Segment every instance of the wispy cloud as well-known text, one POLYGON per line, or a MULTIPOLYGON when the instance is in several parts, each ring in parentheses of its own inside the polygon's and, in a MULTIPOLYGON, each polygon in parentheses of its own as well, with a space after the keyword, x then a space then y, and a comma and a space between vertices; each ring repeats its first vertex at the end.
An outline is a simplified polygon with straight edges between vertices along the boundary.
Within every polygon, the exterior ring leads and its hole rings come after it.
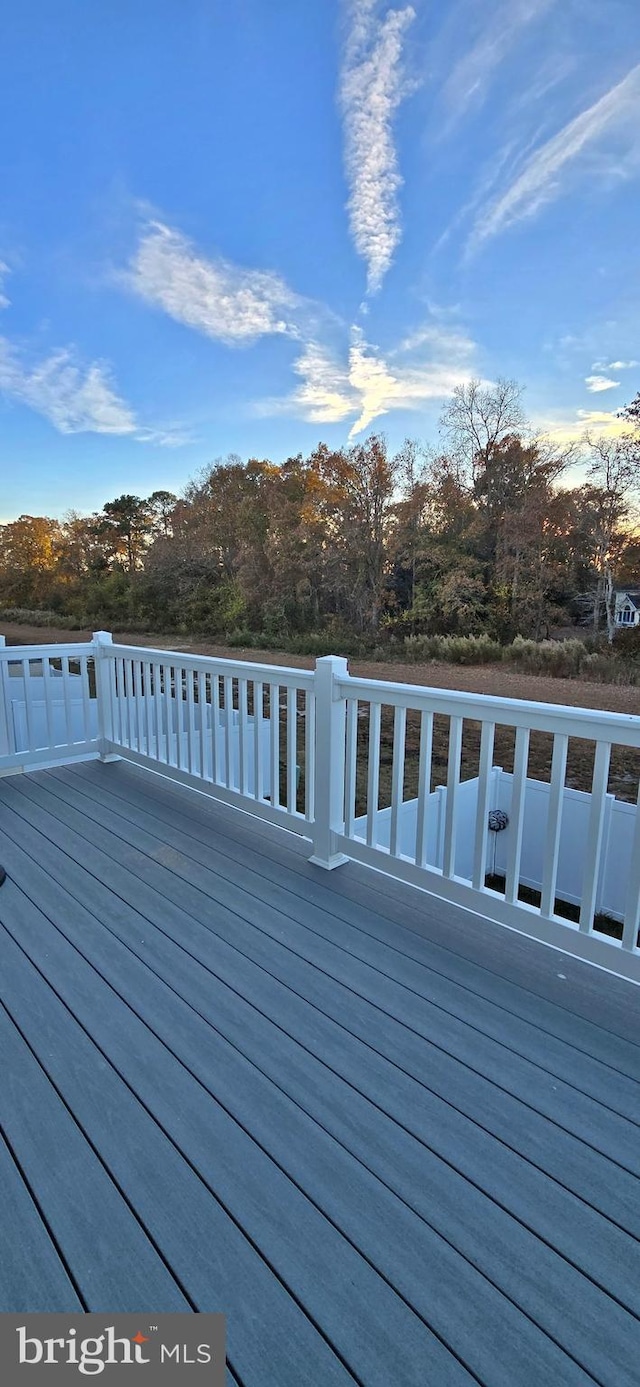
POLYGON ((104 363, 95 362, 84 368, 75 363, 70 349, 56 350, 32 367, 27 366, 22 357, 5 337, 0 342, 0 392, 26 404, 49 420, 60 433, 70 434, 88 431, 107 434, 135 434, 137 426, 133 412, 117 393, 104 363))
POLYGON ((401 362, 395 359, 391 365, 371 344, 366 342, 361 332, 354 327, 349 357, 349 379, 360 400, 360 414, 349 433, 351 437, 364 430, 377 418, 393 410, 414 410, 429 401, 442 399, 452 394, 456 386, 469 378, 472 372, 460 359, 460 339, 456 336, 451 342, 451 350, 448 361, 438 354, 424 359, 415 358, 401 362))
POLYGON ((398 194, 402 183, 393 136, 393 119, 407 89, 402 70, 403 38, 416 13, 412 7, 389 11, 380 22, 377 15, 377 0, 350 0, 350 25, 340 86, 340 105, 344 121, 345 167, 350 193, 348 203, 350 227, 356 250, 366 263, 368 293, 379 289, 401 238, 398 194))
POLYGON ((608 369, 617 371, 630 369, 640 367, 640 362, 636 360, 617 360, 608 363, 608 369))
POLYGON ((154 442, 160 446, 176 446, 185 440, 178 431, 170 428, 157 430, 140 425, 133 411, 118 393, 106 363, 97 360, 85 366, 78 362, 73 351, 68 348, 57 349, 35 364, 26 363, 24 355, 6 338, 0 337, 0 394, 11 400, 21 402, 48 420, 61 433, 67 435, 89 432, 110 435, 130 436, 142 442, 154 442))
POLYGON ((593 393, 597 393, 620 387, 620 382, 602 375, 591 375, 585 378, 585 382, 589 391, 593 393))
POLYGON ((205 257, 185 236, 160 221, 154 220, 145 224, 135 253, 122 278, 134 292, 148 303, 161 309, 175 320, 230 346, 250 345, 263 336, 277 334, 299 335, 295 320, 302 302, 276 273, 241 268, 220 256, 205 257))
MULTIPOLYGON (((530 25, 541 18, 555 4, 557 0, 505 0, 502 4, 483 9, 485 24, 470 46, 454 65, 442 89, 442 97, 449 116, 445 128, 445 134, 473 107, 478 108, 486 99, 495 71, 504 61, 530 25)), ((553 80, 547 76, 547 85, 553 80)))
POLYGON ((310 342, 294 365, 294 370, 302 383, 284 403, 284 413, 294 412, 309 422, 339 422, 353 414, 356 403, 347 372, 337 361, 328 348, 316 342, 310 342))
POLYGON ((618 136, 620 141, 620 150, 615 160, 606 160, 597 173, 598 178, 613 172, 619 175, 630 172, 635 168, 640 156, 640 63, 616 85, 590 107, 571 121, 532 155, 510 185, 491 203, 482 209, 475 223, 470 242, 471 249, 513 224, 533 214, 564 191, 567 186, 566 176, 560 177, 565 169, 606 136, 618 136))
POLYGON ((351 438, 362 432, 376 419, 396 410, 416 410, 428 402, 442 399, 453 393, 455 386, 470 378, 474 344, 460 332, 430 325, 415 332, 386 356, 374 345, 367 342, 361 329, 353 325, 346 360, 317 342, 307 347, 293 367, 302 382, 288 397, 260 402, 255 408, 258 414, 290 414, 310 422, 337 423, 356 415, 348 434, 351 438))
POLYGON ((549 438, 559 444, 578 442, 582 439, 587 431, 597 436, 618 437, 629 432, 629 424, 618 416, 616 411, 587 410, 579 409, 571 416, 563 418, 558 416, 547 418, 540 417, 535 420, 536 427, 549 438))

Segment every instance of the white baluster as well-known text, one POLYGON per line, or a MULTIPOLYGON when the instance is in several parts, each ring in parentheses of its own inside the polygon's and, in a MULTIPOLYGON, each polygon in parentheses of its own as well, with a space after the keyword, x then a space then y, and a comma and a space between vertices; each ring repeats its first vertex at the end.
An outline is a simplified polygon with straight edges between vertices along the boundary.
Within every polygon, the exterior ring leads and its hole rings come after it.
POLYGON ((379 772, 380 766, 381 705, 377 703, 370 703, 368 748, 366 838, 367 845, 373 847, 377 846, 378 831, 379 772))
POLYGON ((346 744, 345 767, 345 833, 347 837, 354 837, 357 779, 357 745, 358 723, 358 699, 348 699, 346 707, 346 744))
POLYGON ((482 722, 481 735, 474 849, 472 884, 476 890, 483 890, 486 872, 486 858, 488 835, 488 825, 489 803, 492 785, 492 778, 495 726, 494 722, 482 722))
POLYGON ((395 707, 394 714, 393 751, 392 772, 391 809, 390 832, 390 851, 393 856, 397 856, 399 849, 399 835, 401 827, 401 813, 404 789, 405 747, 406 739, 406 707, 395 707))
POLYGON ((509 819, 509 838, 506 876, 505 899, 514 905, 518 900, 518 895, 527 774, 530 730, 519 726, 516 731, 512 790, 509 819))
POLYGON ((452 877, 455 873, 455 859, 457 824, 457 806, 462 742, 463 720, 461 716, 451 716, 450 721, 444 833, 443 858, 443 876, 452 877))
POLYGON ((315 758, 314 754, 315 736, 315 698, 313 692, 305 690, 304 696, 305 718, 305 755, 304 778, 305 802, 305 817, 308 822, 312 822, 314 818, 315 790, 315 758))
POLYGON ((194 686, 194 675, 193 670, 187 668, 185 672, 186 686, 186 708, 187 730, 187 749, 188 769, 191 774, 196 774, 196 753, 197 749, 196 742, 195 715, 194 686))
POLYGON ((287 742, 286 765, 286 785, 287 811, 295 814, 297 797, 296 791, 297 751, 297 694, 295 688, 287 687, 287 742))
POLYGON ((424 867, 427 861, 428 829, 428 815, 431 780, 433 741, 433 711, 421 711, 418 781, 418 799, 416 829, 416 848, 415 861, 418 866, 424 867))
POLYGON ((634 950, 637 946, 638 934, 640 927, 640 787, 639 785, 636 807, 629 876, 622 941, 622 947, 627 950, 634 950))
POLYGON ((264 797, 264 788, 262 754, 263 706, 264 687, 262 681, 254 680, 253 685, 253 711, 254 723, 253 734, 254 790, 255 799, 260 802, 264 797))
POLYGON ((603 829, 611 749, 610 742, 598 741, 596 745, 592 786, 589 822, 585 847, 585 870, 583 880, 579 925, 580 931, 590 933, 593 928, 600 865, 603 829))
POLYGON ((280 693, 279 685, 269 684, 270 741, 270 773, 271 805, 278 808, 280 804, 280 709, 279 705, 280 693))
POLYGON ((222 775, 221 758, 219 751, 221 744, 220 682, 218 674, 214 672, 211 676, 211 737, 212 759, 212 781, 217 784, 222 784, 222 775))
POLYGON ((207 754, 208 745, 207 732, 207 705, 206 672, 199 670, 197 676, 198 705, 199 715, 199 756, 200 774, 203 779, 208 779, 207 754))
POLYGON ((226 788, 233 788, 233 732, 234 720, 233 697, 233 681, 231 676, 225 676, 224 681, 225 742, 225 782, 226 788))
POLYGON ((247 748, 248 730, 248 680, 240 675, 238 681, 238 764, 239 768, 238 781, 240 792, 244 795, 248 795, 248 752, 247 748))
POLYGON ((61 660, 61 678, 65 721, 66 739, 67 746, 71 747, 75 739, 73 724, 72 708, 71 704, 69 659, 68 655, 64 655, 61 660))
POLYGON ((568 745, 568 735, 554 734, 548 807, 548 813, 540 910, 543 917, 549 918, 554 914, 556 886, 558 867, 568 745))
POLYGON ((50 658, 48 654, 43 654, 42 663, 43 688, 45 708, 45 713, 47 732, 47 746, 53 749, 56 744, 52 695, 51 686, 50 658))

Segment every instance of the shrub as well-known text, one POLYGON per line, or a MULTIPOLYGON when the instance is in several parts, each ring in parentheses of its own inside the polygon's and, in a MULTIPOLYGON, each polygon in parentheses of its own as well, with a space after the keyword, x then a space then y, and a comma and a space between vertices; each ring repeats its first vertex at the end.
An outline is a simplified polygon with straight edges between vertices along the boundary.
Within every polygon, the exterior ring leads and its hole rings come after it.
POLYGON ((416 662, 429 659, 464 665, 473 665, 497 662, 502 658, 502 648, 499 642, 484 634, 478 636, 443 635, 421 636, 407 636, 404 640, 404 654, 407 659, 416 662))
MULTIPOLYGON (((486 635, 474 636, 408 636, 404 638, 404 655, 407 660, 416 661, 433 660, 462 665, 475 665, 503 661, 527 673, 560 678, 583 678, 594 682, 633 685, 640 683, 640 630, 628 656, 621 658, 621 640, 617 639, 613 650, 605 644, 571 638, 563 641, 544 640, 539 642, 518 635, 509 645, 503 645, 486 635)), ((629 636, 636 636, 636 632, 628 632, 629 636)))
POLYGON ((640 661, 640 625, 629 629, 624 629, 616 633, 614 645, 614 652, 616 657, 620 657, 626 660, 640 661))
POLYGON ((0 609, 0 620, 11 623, 43 627, 57 627, 61 629, 77 629, 77 619, 70 616, 63 616, 51 610, 41 609, 31 609, 16 607, 0 609))
POLYGON ((588 657, 588 652, 584 642, 578 639, 569 639, 562 641, 545 640, 538 642, 517 635, 511 645, 504 647, 502 654, 503 659, 530 673, 548 674, 554 677, 578 677, 588 657))
POLYGON ((237 648, 246 647, 251 648, 255 646, 259 643, 259 637, 253 632, 246 628, 236 628, 226 635, 225 639, 225 643, 232 648, 237 648))

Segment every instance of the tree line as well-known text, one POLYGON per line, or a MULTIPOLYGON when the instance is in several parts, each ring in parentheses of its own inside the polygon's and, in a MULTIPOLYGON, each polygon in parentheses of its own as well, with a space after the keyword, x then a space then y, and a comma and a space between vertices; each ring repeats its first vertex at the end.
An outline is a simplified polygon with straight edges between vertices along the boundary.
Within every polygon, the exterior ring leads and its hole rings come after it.
POLYGON ((89 517, 69 512, 62 521, 26 514, 0 528, 0 608, 46 609, 84 625, 191 631, 221 638, 263 637, 271 643, 308 635, 376 642, 412 634, 487 634, 506 643, 518 634, 540 640, 555 626, 578 620, 612 636, 616 585, 640 585, 640 547, 635 506, 640 482, 640 395, 623 411, 624 429, 617 437, 585 437, 580 445, 562 449, 531 431, 522 408, 522 390, 515 382, 502 380, 489 388, 474 380, 457 388, 442 415, 439 450, 410 439, 393 455, 380 434, 339 450, 322 443, 308 456, 296 455, 277 465, 266 459, 230 457, 207 466, 178 496, 157 489, 147 499, 125 493, 89 517), (584 480, 567 486, 567 468, 581 461, 584 480))

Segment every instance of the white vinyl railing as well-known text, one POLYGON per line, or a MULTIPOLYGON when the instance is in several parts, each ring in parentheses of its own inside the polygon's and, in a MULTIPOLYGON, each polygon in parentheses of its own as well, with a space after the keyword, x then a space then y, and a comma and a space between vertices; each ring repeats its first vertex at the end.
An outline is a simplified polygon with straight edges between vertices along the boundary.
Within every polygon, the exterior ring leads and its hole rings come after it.
POLYGON ((607 936, 597 918, 598 892, 605 868, 605 830, 613 797, 608 792, 612 748, 623 748, 640 763, 640 717, 358 679, 342 674, 336 675, 336 691, 345 704, 344 824, 333 836, 334 851, 435 891, 439 895, 599 963, 612 945, 618 953, 617 970, 640 979, 638 933, 640 922, 640 817, 637 770, 628 772, 636 793, 632 825, 617 863, 626 883, 621 939, 607 936), (578 796, 565 785, 569 739, 585 740, 594 750, 589 797, 578 796), (558 900, 558 874, 563 846, 577 855, 580 884, 578 919, 556 913, 567 902, 558 900), (535 827, 544 840, 537 904, 522 899, 524 835, 535 827), (542 785, 527 774, 531 733, 546 734, 552 743, 549 784, 542 785), (513 773, 507 778, 495 774, 494 747, 497 728, 514 730, 513 773), (414 714, 418 766, 416 796, 405 799, 407 718, 414 714), (464 727, 480 725, 477 777, 463 778, 461 767, 464 727), (385 807, 380 808, 381 734, 383 710, 390 725, 385 757, 392 762, 385 807), (495 848, 498 831, 490 828, 491 812, 501 808, 506 820, 504 842, 500 839, 503 879, 500 891, 495 888, 495 848), (432 791, 435 718, 447 747, 446 763, 439 772, 445 783, 432 791), (580 841, 570 835, 572 809, 569 797, 589 801, 580 841), (534 788, 544 791, 542 805, 535 805, 534 788), (363 783, 357 805, 358 777, 363 783))
POLYGON ((96 642, 98 687, 105 711, 103 730, 105 756, 120 755, 141 764, 164 768, 173 778, 215 792, 216 797, 247 807, 267 818, 308 834, 314 815, 314 673, 114 645, 100 633, 96 642))
POLYGON ((94 648, 92 643, 5 648, 4 637, 0 637, 0 772, 41 767, 47 764, 88 759, 100 755, 98 713, 94 668, 94 648))
POLYGON ((640 717, 437 690, 349 676, 346 659, 326 656, 308 671, 117 645, 100 631, 89 644, 0 649, 0 774, 91 758, 131 760, 312 839, 312 862, 331 869, 352 858, 622 975, 640 981, 640 813, 637 796, 640 759, 640 717), (566 777, 574 741, 591 748, 589 793, 566 787, 566 777), (612 751, 625 785, 625 802, 615 798, 609 786, 612 751), (512 769, 507 773, 495 764, 496 746, 504 750, 505 736, 512 738, 512 769), (540 779, 539 742, 546 736, 550 772, 540 779), (614 922, 603 918, 612 899, 614 922))

